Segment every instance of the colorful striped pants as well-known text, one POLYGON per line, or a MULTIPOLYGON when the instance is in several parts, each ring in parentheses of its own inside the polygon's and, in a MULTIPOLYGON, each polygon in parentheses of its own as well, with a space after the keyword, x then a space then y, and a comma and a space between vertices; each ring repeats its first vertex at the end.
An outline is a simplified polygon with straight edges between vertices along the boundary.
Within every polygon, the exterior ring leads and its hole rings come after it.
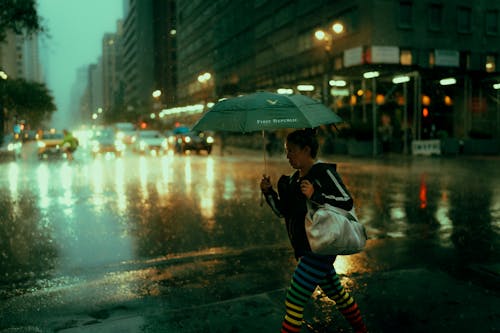
POLYGON ((291 285, 287 292, 285 304, 286 306, 286 314, 282 326, 281 333, 293 333, 300 332, 302 323, 304 306, 308 301, 317 286, 319 286, 329 298, 335 302, 337 308, 348 321, 356 333, 367 332, 366 328, 357 305, 353 298, 347 293, 341 284, 339 278, 336 273, 333 264, 334 259, 311 254, 301 257, 296 268, 292 278, 291 285))

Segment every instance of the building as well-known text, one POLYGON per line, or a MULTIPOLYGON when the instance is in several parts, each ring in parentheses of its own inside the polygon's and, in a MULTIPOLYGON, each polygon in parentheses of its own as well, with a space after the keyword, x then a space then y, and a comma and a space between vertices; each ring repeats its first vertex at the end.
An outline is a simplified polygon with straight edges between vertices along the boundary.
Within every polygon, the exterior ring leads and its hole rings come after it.
POLYGON ((500 34, 499 22, 500 2, 493 0, 437 0, 433 1, 395 0, 308 1, 298 0, 210 1, 194 0, 178 3, 177 16, 178 105, 187 105, 258 90, 275 91, 280 88, 286 88, 303 93, 321 99, 352 124, 358 132, 367 131, 370 138, 377 134, 379 127, 386 124, 394 127, 393 135, 398 140, 411 134, 413 138, 454 137, 500 137, 498 92, 492 85, 499 82, 500 34), (210 73, 210 80, 201 83, 197 78, 203 73, 210 73), (393 82, 394 76, 405 76, 397 82, 393 82), (335 23, 343 29, 331 30, 335 23), (315 34, 321 28, 323 33, 315 34))
POLYGON ((162 108, 176 103, 176 90, 177 74, 176 53, 175 0, 150 0, 144 1, 130 0, 125 2, 126 14, 123 27, 123 59, 124 104, 125 112, 135 112, 141 117, 148 117, 150 113, 157 112, 162 108), (154 91, 162 93, 153 97, 154 91))

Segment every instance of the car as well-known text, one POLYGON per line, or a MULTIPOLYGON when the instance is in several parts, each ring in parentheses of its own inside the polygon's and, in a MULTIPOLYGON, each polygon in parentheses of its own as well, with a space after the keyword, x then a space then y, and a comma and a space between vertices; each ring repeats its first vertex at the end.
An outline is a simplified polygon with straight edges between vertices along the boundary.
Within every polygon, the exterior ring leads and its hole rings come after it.
POLYGON ((115 132, 116 138, 120 140, 126 145, 132 145, 134 142, 134 137, 136 133, 136 127, 133 123, 125 122, 117 122, 119 123, 115 123, 113 127, 115 132))
POLYGON ((92 137, 91 142, 91 153, 94 158, 100 155, 106 155, 111 154, 117 157, 121 157, 125 149, 125 144, 120 140, 116 138, 115 133, 113 129, 100 129, 95 131, 92 137))
POLYGON ((198 154, 202 151, 206 151, 209 155, 212 151, 212 147, 214 142, 214 138, 212 133, 208 132, 199 131, 188 131, 190 132, 180 133, 176 135, 175 146, 175 152, 184 154, 188 151, 194 151, 198 154))
POLYGON ((38 150, 38 155, 39 159, 58 158, 64 157, 64 153, 62 149, 61 144, 65 136, 61 133, 55 132, 44 132, 37 142, 38 150))
POLYGON ((0 146, 0 158, 3 159, 10 159, 15 160, 19 158, 20 158, 22 149, 22 144, 21 140, 17 139, 11 134, 6 134, 8 135, 5 135, 2 142, 0 146))
POLYGON ((141 130, 137 131, 133 141, 133 150, 138 153, 143 154, 149 154, 156 155, 167 154, 169 145, 166 137, 156 130, 141 130))

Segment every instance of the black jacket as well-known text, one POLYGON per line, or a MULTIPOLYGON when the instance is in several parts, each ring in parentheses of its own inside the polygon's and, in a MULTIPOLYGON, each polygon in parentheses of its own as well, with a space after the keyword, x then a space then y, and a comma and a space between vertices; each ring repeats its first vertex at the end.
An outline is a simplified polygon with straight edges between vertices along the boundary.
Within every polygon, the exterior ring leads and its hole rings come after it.
POLYGON ((311 251, 305 231, 305 217, 307 210, 307 200, 300 190, 300 182, 304 179, 310 180, 314 187, 314 193, 310 201, 314 204, 322 204, 326 203, 350 211, 353 206, 353 199, 336 171, 336 164, 322 163, 315 163, 307 175, 301 178, 297 170, 292 176, 281 176, 278 182, 278 193, 274 189, 265 194, 266 200, 269 205, 278 216, 285 218, 289 238, 294 249, 296 258, 300 257, 306 253, 311 251))

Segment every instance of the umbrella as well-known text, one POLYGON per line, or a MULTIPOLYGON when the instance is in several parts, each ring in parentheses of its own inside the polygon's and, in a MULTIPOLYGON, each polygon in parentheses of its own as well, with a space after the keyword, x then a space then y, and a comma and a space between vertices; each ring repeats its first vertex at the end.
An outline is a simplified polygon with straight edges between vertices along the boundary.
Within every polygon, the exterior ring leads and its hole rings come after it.
MULTIPOLYGON (((201 117, 192 129, 198 131, 203 130, 245 132, 261 131, 264 139, 264 130, 274 130, 284 128, 313 128, 322 125, 338 123, 343 121, 337 114, 320 102, 306 96, 298 94, 285 95, 267 92, 258 92, 224 100, 218 102, 201 117)), ((263 139, 264 156, 264 174, 267 174, 267 165, 265 149, 265 140, 263 139)), ((264 200, 261 196, 261 206, 264 200)))
POLYGON ((274 130, 282 128, 313 128, 321 125, 338 123, 343 121, 337 114, 320 102, 306 96, 298 94, 285 95, 267 92, 258 92, 250 94, 223 100, 217 103, 197 121, 192 130, 218 130, 240 132, 246 132, 270 130, 274 130))

